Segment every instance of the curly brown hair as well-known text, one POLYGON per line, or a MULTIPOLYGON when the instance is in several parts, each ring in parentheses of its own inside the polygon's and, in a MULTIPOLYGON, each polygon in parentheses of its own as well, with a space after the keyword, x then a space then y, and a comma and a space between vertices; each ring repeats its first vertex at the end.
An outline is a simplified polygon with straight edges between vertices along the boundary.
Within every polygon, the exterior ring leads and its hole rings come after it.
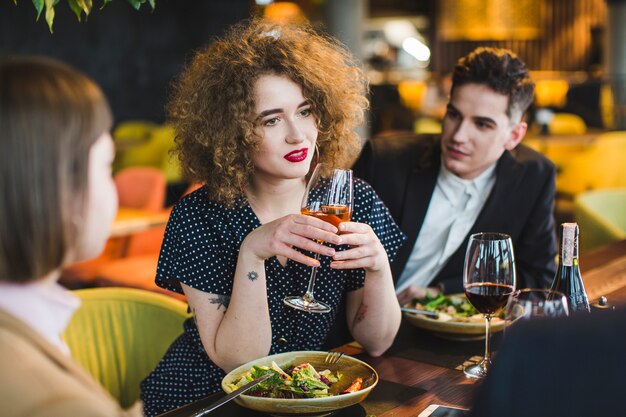
POLYGON ((323 35, 306 25, 289 25, 257 20, 253 20, 232 26, 224 37, 216 40, 196 54, 174 85, 173 93, 167 107, 168 116, 176 131, 176 150, 188 180, 206 183, 213 200, 230 206, 240 197, 254 172, 252 157, 262 139, 255 132, 258 123, 251 117, 255 106, 253 88, 259 77, 269 74, 284 75, 300 86, 305 97, 310 101, 318 130, 319 161, 335 166, 347 165, 360 148, 359 136, 353 129, 363 122, 364 110, 368 107, 366 78, 352 55, 333 38, 323 35))

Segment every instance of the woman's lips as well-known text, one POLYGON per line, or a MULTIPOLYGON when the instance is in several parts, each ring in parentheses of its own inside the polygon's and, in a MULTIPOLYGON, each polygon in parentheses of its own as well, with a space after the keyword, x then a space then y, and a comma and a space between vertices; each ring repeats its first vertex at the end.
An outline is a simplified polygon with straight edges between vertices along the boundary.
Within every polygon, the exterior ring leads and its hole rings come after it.
POLYGON ((299 162, 303 161, 307 158, 308 152, 308 148, 301 148, 303 149, 296 150, 289 153, 284 156, 284 160, 285 159, 290 162, 299 162))

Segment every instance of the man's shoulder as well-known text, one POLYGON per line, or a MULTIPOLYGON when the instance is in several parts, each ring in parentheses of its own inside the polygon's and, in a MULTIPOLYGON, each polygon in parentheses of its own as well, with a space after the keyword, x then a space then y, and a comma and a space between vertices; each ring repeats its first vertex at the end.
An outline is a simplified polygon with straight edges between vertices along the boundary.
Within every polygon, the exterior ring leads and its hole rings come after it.
POLYGON ((517 164, 527 167, 538 173, 553 174, 556 170, 554 163, 542 154, 523 144, 519 144, 511 153, 517 164))

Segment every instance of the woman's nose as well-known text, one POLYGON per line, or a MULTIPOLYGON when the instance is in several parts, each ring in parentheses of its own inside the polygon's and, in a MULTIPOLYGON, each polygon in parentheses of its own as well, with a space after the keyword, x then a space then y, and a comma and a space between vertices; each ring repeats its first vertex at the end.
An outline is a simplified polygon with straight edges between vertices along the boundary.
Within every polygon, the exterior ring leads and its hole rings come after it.
POLYGON ((303 127, 299 126, 298 121, 289 121, 288 124, 288 129, 286 137, 286 141, 289 143, 299 143, 304 141, 305 137, 303 127))

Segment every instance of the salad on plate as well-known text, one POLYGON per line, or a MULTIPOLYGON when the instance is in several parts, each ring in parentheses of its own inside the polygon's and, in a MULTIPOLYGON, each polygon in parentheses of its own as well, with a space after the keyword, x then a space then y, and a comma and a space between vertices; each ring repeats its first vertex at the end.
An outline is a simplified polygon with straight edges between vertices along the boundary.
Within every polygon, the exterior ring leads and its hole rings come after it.
MULTIPOLYGON (((269 373, 271 377, 258 385, 246 394, 252 396, 274 398, 316 398, 332 396, 329 390, 332 385, 342 379, 343 375, 339 370, 334 373, 327 369, 318 372, 310 363, 304 363, 294 366, 289 366, 284 370, 274 362, 269 366, 261 366, 253 365, 251 369, 232 383, 227 386, 234 390, 257 378, 261 377, 269 373)), ((362 386, 362 378, 356 378, 348 388, 341 393, 357 392, 362 386)))

